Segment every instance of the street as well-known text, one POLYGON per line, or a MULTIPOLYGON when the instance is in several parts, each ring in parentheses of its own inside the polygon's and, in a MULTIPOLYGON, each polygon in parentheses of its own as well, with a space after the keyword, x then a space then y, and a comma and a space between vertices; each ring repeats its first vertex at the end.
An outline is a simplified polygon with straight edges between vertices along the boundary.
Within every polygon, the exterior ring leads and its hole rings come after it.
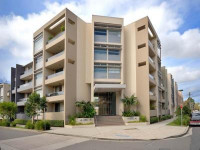
POLYGON ((1 149, 6 150, 26 150, 30 149, 39 150, 43 149, 46 150, 48 149, 55 150, 53 149, 64 150, 107 150, 111 149, 118 150, 144 150, 142 149, 149 150, 200 150, 200 141, 199 143, 200 135, 200 127, 193 127, 189 130, 188 134, 183 137, 172 139, 159 140, 143 141, 110 141, 92 140, 84 138, 66 136, 50 134, 41 134, 37 132, 30 131, 26 131, 0 127, 0 143, 1 149))

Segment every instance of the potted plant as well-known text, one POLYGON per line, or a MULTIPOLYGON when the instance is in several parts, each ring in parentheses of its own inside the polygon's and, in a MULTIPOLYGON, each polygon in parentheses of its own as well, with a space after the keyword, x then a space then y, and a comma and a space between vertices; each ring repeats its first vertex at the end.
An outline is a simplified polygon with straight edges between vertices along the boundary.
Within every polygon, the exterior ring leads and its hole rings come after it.
POLYGON ((65 26, 63 24, 60 28, 61 33, 62 32, 65 31, 65 26))

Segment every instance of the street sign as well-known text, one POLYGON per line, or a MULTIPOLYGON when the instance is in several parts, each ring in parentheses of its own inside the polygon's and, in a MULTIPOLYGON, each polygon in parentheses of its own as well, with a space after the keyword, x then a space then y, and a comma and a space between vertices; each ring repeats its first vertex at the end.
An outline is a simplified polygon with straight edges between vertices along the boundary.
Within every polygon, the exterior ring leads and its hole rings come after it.
POLYGON ((181 110, 183 107, 182 103, 180 106, 181 110))

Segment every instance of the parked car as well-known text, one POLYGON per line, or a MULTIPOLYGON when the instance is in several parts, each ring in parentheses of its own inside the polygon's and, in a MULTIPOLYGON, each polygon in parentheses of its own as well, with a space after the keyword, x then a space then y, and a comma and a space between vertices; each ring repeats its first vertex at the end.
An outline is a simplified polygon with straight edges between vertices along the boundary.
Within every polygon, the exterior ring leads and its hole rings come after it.
POLYGON ((190 122, 190 126, 199 125, 200 125, 200 112, 194 112, 196 113, 192 113, 190 122))

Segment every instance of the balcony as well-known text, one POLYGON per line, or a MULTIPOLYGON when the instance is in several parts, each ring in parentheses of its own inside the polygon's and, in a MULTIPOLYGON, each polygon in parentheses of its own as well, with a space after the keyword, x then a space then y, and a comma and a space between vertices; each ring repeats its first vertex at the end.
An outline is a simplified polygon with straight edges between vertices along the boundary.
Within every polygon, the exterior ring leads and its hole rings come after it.
POLYGON ((57 54, 52 56, 48 58, 46 63, 45 66, 46 67, 50 69, 56 69, 62 67, 64 67, 64 51, 62 51, 58 53, 57 54))
POLYGON ((155 86, 156 84, 155 77, 153 75, 149 74, 149 78, 150 84, 151 86, 155 86))
POLYGON ((57 85, 63 85, 64 83, 64 71, 60 71, 60 72, 52 74, 46 77, 48 78, 45 80, 45 84, 48 85, 56 86, 57 85))
POLYGON ((156 116, 157 116, 157 110, 150 110, 150 115, 151 117, 156 116))
POLYGON ((56 44, 62 42, 60 41, 64 41, 65 37, 65 33, 64 35, 65 31, 59 33, 50 40, 47 42, 46 49, 48 49, 56 44))
POLYGON ((156 52, 154 46, 150 40, 148 41, 149 49, 149 55, 151 56, 155 56, 156 54, 156 52))
POLYGON ((25 70, 24 75, 23 73, 20 77, 21 80, 28 80, 32 79, 33 71, 33 69, 30 69, 26 71, 25 70))
POLYGON ((33 88, 33 86, 32 82, 28 82, 28 83, 21 85, 20 86, 17 90, 17 92, 22 93, 31 93, 33 88))
POLYGON ((53 102, 64 101, 64 91, 59 91, 61 92, 56 92, 47 94, 47 102, 53 102))
POLYGON ((17 106, 24 106, 27 101, 28 98, 21 98, 23 99, 19 99, 17 103, 17 106))
MULTIPOLYGON (((44 117, 45 120, 64 120, 64 111, 60 111, 62 112, 45 112, 44 117)), ((42 120, 44 118, 42 117, 43 115, 41 112, 38 117, 39 120, 42 120)))
POLYGON ((16 90, 16 87, 14 87, 13 91, 12 89, 12 94, 15 94, 16 90))
POLYGON ((156 69, 156 67, 155 63, 151 57, 149 57, 149 67, 150 71, 155 71, 156 69))
POLYGON ((157 99, 156 94, 154 92, 150 91, 149 90, 149 94, 150 100, 156 101, 157 99))

